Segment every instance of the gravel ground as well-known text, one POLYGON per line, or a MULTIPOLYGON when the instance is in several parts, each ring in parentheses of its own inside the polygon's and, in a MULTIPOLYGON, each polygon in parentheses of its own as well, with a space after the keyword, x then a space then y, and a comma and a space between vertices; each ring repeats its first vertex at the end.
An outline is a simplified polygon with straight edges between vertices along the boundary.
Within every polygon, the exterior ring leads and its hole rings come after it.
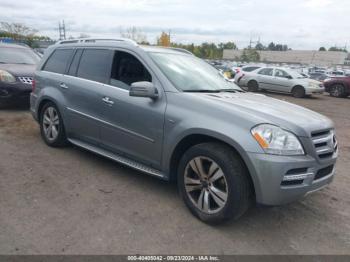
POLYGON ((49 148, 41 140, 38 127, 27 110, 0 110, 0 254, 130 254, 134 253, 157 254, 337 254, 350 254, 350 99, 336 99, 326 95, 303 99, 295 99, 289 96, 268 94, 275 97, 293 102, 327 115, 335 122, 340 149, 340 154, 337 166, 337 174, 332 184, 326 188, 308 196, 301 201, 284 206, 270 208, 254 207, 238 221, 214 227, 202 223, 193 217, 179 199, 175 185, 161 181, 75 147, 60 149, 49 148))

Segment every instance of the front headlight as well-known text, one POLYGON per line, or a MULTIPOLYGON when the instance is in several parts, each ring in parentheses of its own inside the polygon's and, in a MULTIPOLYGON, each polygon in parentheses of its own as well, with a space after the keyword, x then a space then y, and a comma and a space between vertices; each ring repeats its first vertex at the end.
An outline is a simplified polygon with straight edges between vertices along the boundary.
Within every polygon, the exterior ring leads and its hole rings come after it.
POLYGON ((312 88, 317 88, 318 87, 317 84, 313 83, 314 82, 310 82, 309 81, 308 86, 312 88))
POLYGON ((272 125, 268 124, 262 124, 252 128, 251 132, 253 136, 259 144, 267 154, 282 155, 303 155, 305 154, 302 146, 300 142, 297 137, 293 134, 277 126, 272 125))
POLYGON ((0 70, 0 81, 8 83, 11 83, 16 82, 16 78, 13 75, 8 72, 4 70, 0 70))

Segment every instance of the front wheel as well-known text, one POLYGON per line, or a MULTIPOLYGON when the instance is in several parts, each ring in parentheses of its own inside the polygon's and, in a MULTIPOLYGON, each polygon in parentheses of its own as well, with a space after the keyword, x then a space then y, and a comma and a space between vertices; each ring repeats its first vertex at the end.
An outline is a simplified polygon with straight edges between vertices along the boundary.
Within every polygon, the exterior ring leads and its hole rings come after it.
POLYGON ((297 98, 301 98, 305 97, 305 89, 301 86, 297 86, 293 88, 292 92, 293 96, 297 98))
POLYGON ((333 85, 330 89, 330 94, 332 97, 336 97, 340 98, 342 97, 346 97, 346 94, 344 90, 344 86, 340 84, 337 84, 333 85))
POLYGON ((249 208, 252 198, 252 185, 251 185, 248 172, 243 162, 237 153, 227 146, 217 143, 202 143, 194 146, 187 151, 181 159, 178 171, 178 183, 179 191, 185 203, 192 213, 201 220, 207 223, 216 224, 232 218, 237 219, 249 208))
POLYGON ((46 144, 50 146, 55 147, 65 146, 68 142, 66 136, 62 118, 56 105, 51 102, 47 102, 43 107, 41 111, 40 118, 40 127, 41 135, 46 144))

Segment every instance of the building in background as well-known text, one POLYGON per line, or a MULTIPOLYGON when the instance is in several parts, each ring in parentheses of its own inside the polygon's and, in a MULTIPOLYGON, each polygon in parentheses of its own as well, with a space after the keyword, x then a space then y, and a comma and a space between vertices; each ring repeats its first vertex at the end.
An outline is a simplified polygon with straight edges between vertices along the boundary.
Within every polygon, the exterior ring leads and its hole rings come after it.
MULTIPOLYGON (((299 64, 303 64, 308 65, 312 64, 320 66, 350 65, 350 54, 345 52, 337 51, 319 51, 297 50, 289 50, 287 51, 257 51, 260 55, 260 62, 269 63, 276 63, 299 64)), ((234 60, 239 60, 243 53, 243 50, 235 50, 225 49, 223 52, 223 59, 234 60)))

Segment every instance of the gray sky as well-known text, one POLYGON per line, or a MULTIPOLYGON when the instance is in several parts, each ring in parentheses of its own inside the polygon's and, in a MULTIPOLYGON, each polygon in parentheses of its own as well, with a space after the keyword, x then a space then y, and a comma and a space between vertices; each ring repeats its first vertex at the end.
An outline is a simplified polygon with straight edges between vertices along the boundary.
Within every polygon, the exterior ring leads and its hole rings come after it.
POLYGON ((350 0, 250 0, 218 0, 214 1, 206 0, 99 0, 0 0, 0 21, 15 22, 20 22, 39 30, 39 34, 46 35, 58 39, 58 21, 64 19, 66 23, 67 36, 78 36, 82 33, 88 34, 93 37, 105 37, 120 36, 121 29, 133 26, 139 27, 146 33, 148 42, 153 43, 162 30, 167 31, 171 29, 172 41, 186 43, 217 42, 235 41, 239 48, 247 47, 251 35, 256 41, 260 35, 261 43, 266 44, 272 41, 289 45, 292 49, 317 49, 321 46, 329 47, 335 45, 343 47, 346 43, 350 46, 350 0))

